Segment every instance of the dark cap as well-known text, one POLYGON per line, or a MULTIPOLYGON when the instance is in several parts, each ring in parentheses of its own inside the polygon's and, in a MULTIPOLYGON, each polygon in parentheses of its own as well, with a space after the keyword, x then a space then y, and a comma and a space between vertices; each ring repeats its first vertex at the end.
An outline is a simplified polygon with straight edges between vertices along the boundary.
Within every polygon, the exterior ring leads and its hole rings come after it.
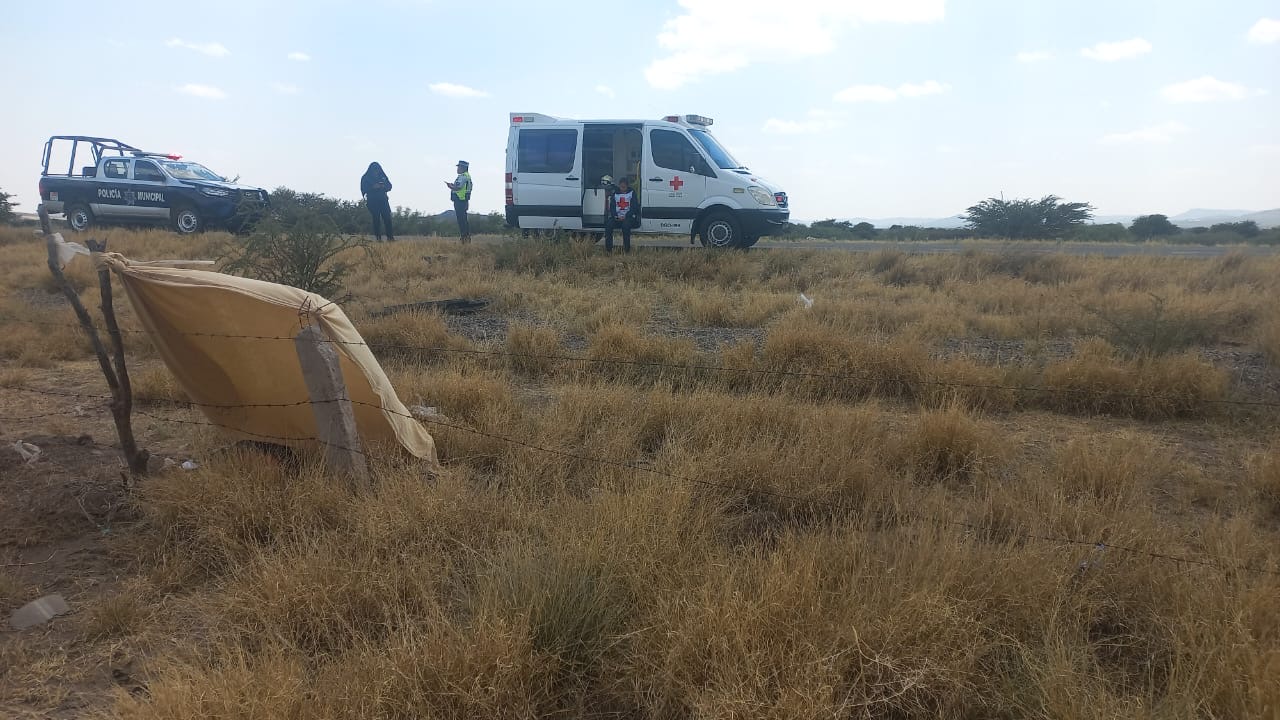
POLYGON ((457 165, 465 168, 469 168, 469 164, 467 161, 461 160, 459 161, 458 161, 457 165))

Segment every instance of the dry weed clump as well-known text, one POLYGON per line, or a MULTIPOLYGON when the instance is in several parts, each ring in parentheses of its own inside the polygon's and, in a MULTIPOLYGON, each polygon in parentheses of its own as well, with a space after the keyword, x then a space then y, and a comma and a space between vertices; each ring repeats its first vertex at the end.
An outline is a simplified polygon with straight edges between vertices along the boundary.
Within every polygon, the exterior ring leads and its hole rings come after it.
POLYGON ((1043 406, 1056 411, 1071 413, 1109 414, 1155 420, 1180 417, 1203 417, 1215 414, 1217 401, 1225 399, 1227 380, 1225 372, 1208 364, 1193 354, 1159 357, 1144 356, 1133 359, 1118 358, 1113 348, 1104 341, 1094 339, 1082 344, 1073 358, 1048 365, 1044 371, 1044 385, 1047 391, 1041 394, 1039 401, 1043 406))
POLYGON ((85 635, 89 640, 98 640, 120 638, 130 635, 140 630, 147 616, 147 612, 138 593, 137 588, 127 588, 97 602, 90 608, 86 622, 85 635))
POLYGON ((1273 447, 1267 452, 1261 454, 1255 460, 1249 474, 1255 500, 1259 512, 1265 516, 1280 520, 1280 447, 1273 447))
POLYGON ((1273 367, 1280 367, 1280 312, 1274 312, 1261 325, 1258 330, 1256 344, 1273 367))
POLYGON ((695 344, 690 339, 645 335, 631 326, 614 324, 604 327, 591 337, 586 357, 595 362, 590 365, 595 373, 610 380, 646 383, 664 381, 689 383, 694 374, 685 368, 697 361, 695 344))
POLYGON ((993 426, 973 417, 957 404, 948 408, 922 412, 914 426, 900 439, 894 452, 897 464, 904 468, 908 476, 919 483, 958 486, 969 485, 997 470, 1007 452, 993 426))
POLYGON ((180 387, 170 371, 164 365, 156 365, 139 372, 133 373, 130 378, 135 401, 144 406, 151 405, 164 405, 185 404, 191 401, 184 390, 180 387))
POLYGON ((553 327, 516 324, 508 328, 506 344, 507 359, 513 372, 528 375, 538 375, 548 373, 563 362, 552 357, 566 355, 562 347, 559 333, 553 327))
POLYGON ((1059 451, 1052 480, 1061 491, 1074 498, 1088 498, 1112 507, 1129 507, 1142 501, 1161 477, 1169 471, 1166 455, 1158 448, 1137 437, 1125 434, 1099 439, 1076 438, 1070 441, 1059 451))
POLYGON ((440 314, 415 311, 371 319, 361 324, 359 330, 364 341, 370 346, 370 350, 378 357, 425 364, 440 362, 450 358, 451 352, 471 349, 471 343, 464 338, 451 334, 440 314))

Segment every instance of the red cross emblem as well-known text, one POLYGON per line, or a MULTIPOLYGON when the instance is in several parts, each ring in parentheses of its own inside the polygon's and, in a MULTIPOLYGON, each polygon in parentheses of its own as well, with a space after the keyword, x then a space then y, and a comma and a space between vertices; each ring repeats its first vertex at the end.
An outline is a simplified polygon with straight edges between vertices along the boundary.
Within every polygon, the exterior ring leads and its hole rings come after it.
POLYGON ((616 207, 621 211, 625 212, 629 206, 630 203, 628 202, 627 198, 623 197, 618 199, 616 203, 616 207))
POLYGON ((675 176, 669 183, 674 191, 679 191, 681 187, 685 184, 680 178, 679 176, 675 176))

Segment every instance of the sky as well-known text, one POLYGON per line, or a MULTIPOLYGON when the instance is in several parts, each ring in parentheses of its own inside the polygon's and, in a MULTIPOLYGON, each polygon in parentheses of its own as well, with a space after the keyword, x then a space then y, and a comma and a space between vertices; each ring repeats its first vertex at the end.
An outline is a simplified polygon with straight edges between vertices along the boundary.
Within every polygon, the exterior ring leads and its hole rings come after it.
POLYGON ((359 199, 358 180, 370 161, 380 161, 394 184, 391 203, 434 213, 450 207, 446 186, 457 159, 469 160, 476 187, 472 211, 501 210, 508 112, 534 112, 569 118, 654 118, 691 112, 714 118, 713 132, 742 163, 788 192, 794 219, 950 216, 985 198, 1055 196, 1094 204, 1099 214, 1179 213, 1190 208, 1261 210, 1280 207, 1280 3, 1275 0, 1077 0, 1053 3, 1012 0, 642 0, 631 2, 380 0, 220 0, 216 3, 7 0, 0 16, 0 66, 5 68, 6 109, 0 111, 0 189, 15 194, 19 211, 34 212, 43 141, 54 133, 108 136, 148 150, 174 152, 248 184, 359 199))

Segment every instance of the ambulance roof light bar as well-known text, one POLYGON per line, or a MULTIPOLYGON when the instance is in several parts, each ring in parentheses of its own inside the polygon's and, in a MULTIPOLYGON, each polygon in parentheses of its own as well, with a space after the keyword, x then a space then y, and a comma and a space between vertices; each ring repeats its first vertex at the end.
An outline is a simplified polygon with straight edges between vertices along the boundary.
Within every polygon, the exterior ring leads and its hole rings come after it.
POLYGON ((663 119, 668 122, 677 123, 683 122, 689 125, 703 126, 704 127, 712 125, 714 121, 710 118, 703 116, 691 114, 685 116, 673 115, 665 116, 663 119))

